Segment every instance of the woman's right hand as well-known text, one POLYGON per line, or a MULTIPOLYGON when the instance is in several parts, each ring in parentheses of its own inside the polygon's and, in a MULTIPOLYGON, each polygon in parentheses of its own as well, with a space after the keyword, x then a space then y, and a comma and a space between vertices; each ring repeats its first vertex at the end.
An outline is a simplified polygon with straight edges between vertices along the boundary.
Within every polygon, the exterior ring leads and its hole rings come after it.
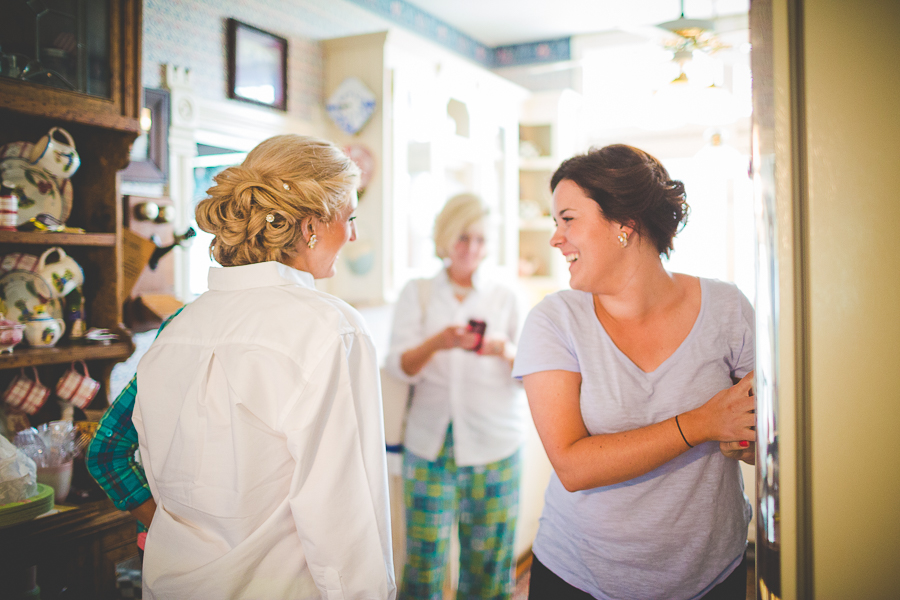
POLYGON ((405 352, 401 357, 400 365, 402 370, 409 376, 413 376, 420 372, 436 352, 456 348, 462 348, 466 350, 473 350, 478 344, 478 335, 468 331, 464 326, 451 325, 426 340, 420 345, 405 352))
POLYGON ((436 334, 433 338, 438 349, 444 350, 456 348, 462 348, 465 350, 472 350, 478 345, 478 334, 468 331, 465 327, 461 326, 451 325, 436 334))
POLYGON ((693 445, 708 441, 730 442, 747 441, 754 441, 756 436, 754 428, 755 424, 755 399, 752 392, 754 374, 752 370, 734 385, 721 391, 700 408, 680 416, 681 426, 688 441, 693 445))

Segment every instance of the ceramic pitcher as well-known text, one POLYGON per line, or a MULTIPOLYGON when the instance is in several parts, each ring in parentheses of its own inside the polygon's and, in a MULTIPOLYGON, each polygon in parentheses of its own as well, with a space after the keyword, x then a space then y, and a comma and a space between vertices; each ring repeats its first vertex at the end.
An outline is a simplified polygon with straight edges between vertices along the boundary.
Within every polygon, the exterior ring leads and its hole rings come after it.
POLYGON ((51 247, 41 255, 35 270, 50 284, 53 294, 60 298, 66 296, 78 287, 82 285, 84 281, 83 270, 77 262, 65 253, 61 247, 51 247), (55 253, 57 256, 57 262, 48 263, 47 259, 55 253))
POLYGON ((63 320, 54 318, 47 313, 43 305, 36 305, 32 315, 25 324, 25 337, 29 344, 34 347, 52 347, 57 343, 65 331, 65 324, 63 320))

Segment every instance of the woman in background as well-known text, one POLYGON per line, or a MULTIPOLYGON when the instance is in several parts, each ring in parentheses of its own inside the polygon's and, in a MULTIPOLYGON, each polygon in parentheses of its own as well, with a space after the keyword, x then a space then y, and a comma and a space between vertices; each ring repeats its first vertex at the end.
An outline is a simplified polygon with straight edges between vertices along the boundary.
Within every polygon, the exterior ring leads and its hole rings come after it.
POLYGON ((355 238, 354 216, 358 170, 333 144, 312 138, 287 134, 266 140, 250 152, 242 165, 224 170, 197 209, 197 225, 214 236, 210 253, 224 268, 210 269, 209 289, 166 326, 139 364, 133 414, 153 510, 143 566, 144 593, 147 598, 394 598, 395 592, 390 544, 387 487, 376 358, 373 343, 359 314, 341 300, 315 290, 314 279, 332 276, 339 249, 355 238))
POLYGON ((518 505, 520 468, 518 451, 524 438, 527 413, 516 383, 510 378, 518 329, 517 298, 511 289, 485 276, 478 269, 486 255, 486 208, 479 198, 466 193, 450 199, 436 219, 434 234, 437 255, 446 265, 432 279, 412 281, 403 289, 395 309, 390 352, 385 365, 394 375, 415 384, 405 430, 403 475, 406 512, 406 562, 401 589, 401 598, 441 599, 452 527, 458 521, 461 552, 457 598, 508 598, 513 590, 513 544, 518 505), (482 335, 466 325, 471 319, 487 325, 482 335))
POLYGON ((751 304, 733 284, 667 272, 660 259, 672 249, 672 239, 688 213, 682 182, 672 181, 663 165, 645 152, 625 145, 613 145, 564 161, 552 178, 553 214, 558 227, 550 241, 569 261, 571 289, 545 297, 527 317, 513 374, 523 380, 536 427, 554 469, 536 539, 530 585, 530 598, 629 598, 679 600, 702 598, 746 598, 746 535, 751 512, 736 459, 753 462, 754 401, 750 394, 754 356, 754 319, 751 304))

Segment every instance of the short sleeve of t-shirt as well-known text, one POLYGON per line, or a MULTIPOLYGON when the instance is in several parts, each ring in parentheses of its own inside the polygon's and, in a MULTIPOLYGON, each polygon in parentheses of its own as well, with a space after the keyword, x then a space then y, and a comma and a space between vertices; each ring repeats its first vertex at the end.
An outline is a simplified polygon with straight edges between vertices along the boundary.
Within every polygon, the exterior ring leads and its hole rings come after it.
POLYGON ((739 321, 740 330, 738 334, 741 340, 740 349, 736 356, 733 357, 734 371, 735 376, 741 378, 751 371, 755 369, 755 350, 754 346, 755 332, 755 315, 753 307, 745 295, 734 286, 734 292, 739 299, 741 315, 739 321))
POLYGON ((512 376, 518 379, 530 374, 543 371, 558 370, 581 372, 571 333, 576 317, 578 301, 584 301, 585 292, 567 291, 548 296, 532 309, 525 322, 518 346, 512 376))

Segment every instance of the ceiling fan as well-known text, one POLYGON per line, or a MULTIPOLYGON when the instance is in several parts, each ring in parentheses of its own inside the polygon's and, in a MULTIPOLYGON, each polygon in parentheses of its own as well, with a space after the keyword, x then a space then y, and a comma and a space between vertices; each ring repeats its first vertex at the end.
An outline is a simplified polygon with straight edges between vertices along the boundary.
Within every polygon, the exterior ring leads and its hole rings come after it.
MULTIPOLYGON (((684 63, 691 59, 695 50, 710 54, 729 47, 729 45, 722 42, 714 33, 715 21, 704 19, 689 19, 684 16, 684 0, 680 1, 681 10, 679 18, 659 24, 656 26, 675 34, 662 42, 665 48, 673 52, 673 60, 683 67, 684 63)), ((680 77, 686 77, 682 68, 680 77)))

